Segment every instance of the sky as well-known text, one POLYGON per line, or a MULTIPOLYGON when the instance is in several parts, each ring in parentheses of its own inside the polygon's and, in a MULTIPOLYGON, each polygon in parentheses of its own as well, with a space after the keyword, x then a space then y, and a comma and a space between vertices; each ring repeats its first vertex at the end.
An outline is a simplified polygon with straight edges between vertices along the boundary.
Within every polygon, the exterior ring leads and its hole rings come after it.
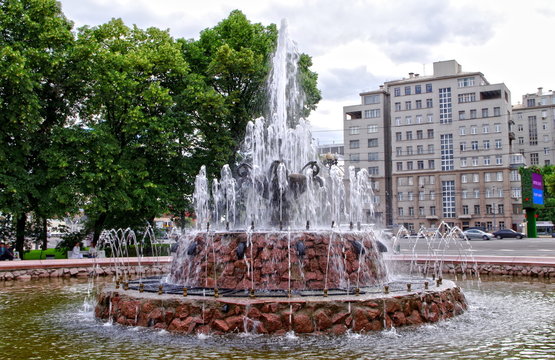
POLYGON ((522 95, 536 92, 539 86, 546 90, 555 90, 555 73, 552 68, 552 39, 555 22, 555 0, 393 0, 239 0, 61 0, 62 12, 79 27, 100 25, 114 18, 121 18, 129 26, 134 24, 141 28, 154 27, 168 30, 174 38, 198 39, 200 32, 204 29, 213 27, 235 9, 241 10, 251 22, 266 25, 273 23, 279 25, 283 19, 287 20, 289 35, 296 42, 299 51, 310 55, 313 60, 312 70, 318 73, 323 99, 309 118, 314 139, 320 144, 342 143, 343 107, 360 103, 360 92, 375 90, 384 82, 408 77, 409 72, 432 75, 432 62, 455 59, 462 67, 462 71, 481 71, 490 83, 505 83, 511 92, 513 104, 521 103, 522 95))

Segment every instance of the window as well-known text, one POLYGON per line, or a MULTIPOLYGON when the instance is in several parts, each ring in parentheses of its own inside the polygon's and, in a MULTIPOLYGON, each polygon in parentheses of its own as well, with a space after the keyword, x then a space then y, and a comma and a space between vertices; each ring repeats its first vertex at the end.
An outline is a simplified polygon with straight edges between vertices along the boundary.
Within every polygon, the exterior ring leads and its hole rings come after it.
POLYGON ((411 87, 409 86, 405 86, 404 91, 405 95, 411 95, 411 87))
POLYGON ((466 148, 466 143, 467 142, 464 141, 460 142, 460 151, 466 151, 467 147, 466 148))
POLYGON ((472 141, 471 144, 471 149, 474 150, 478 150, 478 141, 472 141))
POLYGON ((414 195, 412 191, 409 191, 408 194, 408 201, 413 201, 414 199, 414 195))
POLYGON ((406 116, 405 119, 407 125, 411 125, 412 123, 412 116, 406 116))
POLYGON ((409 206, 408 211, 409 216, 414 216, 414 207, 410 207, 409 206))
POLYGON ((368 133, 377 133, 378 131, 378 125, 368 125, 367 130, 368 133))
POLYGON ((465 77, 467 78, 462 78, 458 79, 458 87, 465 87, 474 86, 474 77, 465 77))
POLYGON ((411 108, 411 101, 406 101, 405 104, 405 110, 411 110, 412 106, 411 108))
POLYGON ((474 135, 475 134, 477 134, 477 126, 471 126, 470 131, 470 133, 474 135))
POLYGON ((426 84, 426 93, 431 93, 432 91, 432 84, 426 84))
POLYGON ((521 181, 519 172, 517 171, 519 170, 511 170, 510 173, 510 181, 521 181))
POLYGON ((496 155, 496 165, 502 165, 503 163, 502 159, 502 155, 496 155))
POLYGON ((503 181, 503 173, 501 172, 496 172, 496 181, 503 181))
POLYGON ((485 173, 484 176, 484 181, 487 182, 491 182, 491 173, 485 173))
POLYGON ((413 162, 411 161, 407 161, 407 170, 413 170, 413 162))
POLYGON ((431 169, 435 169, 435 160, 431 159, 433 160, 428 160, 428 168, 431 169))
POLYGON ((529 116, 528 119, 528 125, 529 137, 530 145, 536 145, 538 144, 538 140, 537 123, 536 116, 529 116))
POLYGON ((466 118, 466 114, 464 110, 460 111, 459 112, 459 120, 465 120, 466 118))
POLYGON ((440 117, 439 119, 441 124, 447 124, 452 122, 452 115, 451 92, 451 88, 439 88, 439 107, 440 117))
POLYGON ((441 170, 444 171, 454 170, 454 163, 453 158, 454 160, 453 141, 453 134, 441 134, 441 170))
POLYGON ((494 116, 498 116, 502 115, 500 113, 500 107, 494 107, 494 116))
POLYGON ((353 126, 349 127, 349 134, 351 135, 355 135, 360 134, 360 127, 358 126, 353 126))
POLYGON ((380 100, 380 95, 376 94, 377 95, 368 95, 364 96, 364 103, 365 105, 374 104, 379 104, 380 100))
POLYGON ((474 198, 479 199, 480 197, 480 193, 479 189, 475 189, 474 192, 474 198))
POLYGON ((402 147, 396 147, 396 154, 397 156, 401 156, 403 155, 402 151, 402 147))
POLYGON ((378 147, 378 139, 376 138, 372 138, 368 139, 368 145, 369 149, 371 147, 378 147))
POLYGON ((489 156, 484 156, 483 161, 484 159, 484 165, 486 165, 486 166, 491 164, 491 161, 489 156))
POLYGON ((460 126, 462 127, 459 127, 459 134, 461 135, 465 135, 466 133, 466 128, 464 126, 460 126))
POLYGON ((466 183, 468 182, 468 178, 467 174, 462 174, 461 177, 461 183, 466 183))
POLYGON ((360 154, 356 153, 349 154, 349 160, 353 162, 357 162, 360 161, 360 154))
POLYGON ((395 122, 396 126, 400 126, 401 124, 401 117, 395 117, 395 122))
POLYGON ((422 89, 421 85, 415 85, 415 94, 420 94, 422 89))
POLYGON ((430 200, 435 200, 435 191, 430 191, 429 194, 430 200))
POLYGON ((417 140, 418 139, 420 140, 423 139, 423 132, 422 130, 417 130, 416 133, 417 140))
POLYGON ((428 147, 428 154, 433 154, 434 152, 434 144, 428 144, 427 149, 428 147))
POLYGON ((369 110, 365 110, 364 113, 365 118, 379 118, 380 116, 380 109, 371 109, 369 110))
POLYGON ((433 106, 433 101, 430 97, 430 99, 426 99, 426 107, 428 108, 432 108, 433 106))
POLYGON ((460 166, 462 167, 466 167, 467 165, 467 158, 465 157, 461 157, 460 160, 460 166))
POLYGON ((524 137, 518 137, 518 143, 519 145, 523 145, 524 143, 524 137))
POLYGON ((417 124, 421 124, 422 122, 422 115, 416 115, 416 122, 417 124))
POLYGON ((395 111, 400 111, 401 109, 401 104, 400 102, 396 102, 395 105, 395 111))
POLYGON ((380 153, 376 152, 369 152, 368 155, 368 161, 375 161, 379 160, 379 156, 378 154, 380 153))
POLYGON ((483 149, 485 150, 489 150, 490 148, 490 140, 483 140, 483 149))
POLYGON ((538 165, 539 163, 539 157, 538 153, 530 153, 530 164, 533 165, 538 165))
POLYGON ((434 130, 432 129, 428 129, 427 131, 427 135, 428 139, 430 139, 434 138, 434 130))
POLYGON ((421 109, 422 107, 422 100, 417 100, 416 99, 415 104, 416 109, 421 109))
POLYGON ((433 123, 433 114, 427 114, 428 123, 433 123))
POLYGON ((400 132, 396 132, 396 141, 401 141, 402 139, 402 133, 400 132))
POLYGON ((356 149, 360 147, 360 141, 358 140, 350 140, 349 145, 351 150, 352 149, 356 149))
POLYGON ((478 157, 472 157, 472 166, 478 166, 478 157))
POLYGON ((474 93, 466 93, 462 94, 458 94, 458 103, 464 103, 475 102, 476 100, 476 94, 474 93))
POLYGON ((398 215, 400 216, 404 216, 404 209, 401 207, 399 207, 398 210, 398 215))
POLYGON ((468 215, 469 214, 469 210, 468 205, 463 205, 462 208, 462 212, 464 215, 468 215))
POLYGON ((470 119, 476 119, 477 117, 477 113, 476 109, 471 109, 470 112, 470 119))
POLYGON ((482 131, 484 134, 489 133, 489 124, 483 124, 482 127, 482 131))
POLYGON ((488 108, 483 108, 482 111, 482 118, 487 118, 489 116, 488 112, 488 108))
POLYGON ((527 106, 530 107, 534 107, 535 105, 535 99, 527 99, 527 106))
POLYGON ((422 160, 418 161, 417 162, 417 169, 419 170, 423 170, 424 168, 424 161, 420 161, 422 160))
POLYGON ((410 140, 414 139, 412 137, 412 131, 407 131, 406 134, 406 140, 410 140))
POLYGON ((396 170, 398 171, 402 171, 403 169, 402 162, 397 162, 396 165, 396 170))
POLYGON ((407 146, 407 150, 406 154, 409 155, 413 155, 413 147, 411 146, 407 146))
POLYGON ((495 142, 495 148, 497 149, 501 149, 502 147, 502 140, 500 139, 496 139, 495 142))
POLYGON ((419 191, 419 201, 424 201, 425 199, 425 192, 423 191, 419 191))
POLYGON ((425 208, 423 207, 419 207, 419 216, 425 216, 425 208))
POLYGON ((435 216, 436 214, 436 207, 434 206, 430 206, 430 214, 431 216, 435 216))
POLYGON ((401 92, 401 91, 400 87, 396 87, 395 89, 394 87, 394 96, 400 96, 401 92))
POLYGON ((480 205, 474 205, 474 213, 475 215, 479 215, 480 213, 480 205))
POLYGON ((501 124, 497 123, 495 124, 494 125, 494 131, 497 133, 501 132, 501 124))
POLYGON ((443 216, 447 218, 455 218, 455 182, 452 180, 449 181, 442 181, 442 198, 443 216))
POLYGON ((479 181, 479 174, 475 173, 473 175, 472 173, 473 181, 474 183, 478 183, 479 181))
POLYGON ((422 155, 420 154, 424 154, 424 146, 422 145, 417 145, 417 154, 422 155))

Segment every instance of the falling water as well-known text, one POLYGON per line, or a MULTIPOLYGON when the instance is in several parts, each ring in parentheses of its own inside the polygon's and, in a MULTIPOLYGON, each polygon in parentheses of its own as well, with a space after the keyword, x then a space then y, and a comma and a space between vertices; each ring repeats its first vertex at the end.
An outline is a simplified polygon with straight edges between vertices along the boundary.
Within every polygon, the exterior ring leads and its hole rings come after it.
POLYGON ((243 162, 233 166, 225 165, 222 169, 220 179, 208 180, 204 165, 195 180, 194 202, 198 229, 202 229, 209 221, 215 230, 232 229, 244 230, 254 222, 259 229, 274 229, 283 227, 300 228, 308 221, 313 228, 328 228, 332 220, 336 225, 350 221, 361 222, 363 218, 363 208, 371 208, 372 192, 367 171, 363 169, 356 174, 352 167, 346 177, 343 170, 335 164, 320 161, 314 145, 308 122, 300 116, 304 103, 305 96, 299 83, 298 66, 300 55, 294 42, 289 39, 285 20, 279 32, 278 44, 272 60, 271 72, 267 84, 268 108, 266 116, 254 120, 247 125, 245 138, 239 154, 243 162), (349 179, 346 189, 345 178, 349 179))

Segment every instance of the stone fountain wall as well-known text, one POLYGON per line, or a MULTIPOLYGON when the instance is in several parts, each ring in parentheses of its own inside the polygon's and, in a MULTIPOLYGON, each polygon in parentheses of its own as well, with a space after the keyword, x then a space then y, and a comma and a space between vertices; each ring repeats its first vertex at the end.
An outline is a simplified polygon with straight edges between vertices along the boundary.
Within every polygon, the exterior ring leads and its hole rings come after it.
POLYGON ((297 333, 316 333, 340 335, 349 330, 361 333, 380 330, 387 328, 433 323, 463 313, 467 307, 464 295, 452 282, 444 280, 441 286, 421 292, 404 292, 397 294, 367 295, 353 296, 268 299, 195 297, 185 297, 174 295, 159 295, 151 293, 142 293, 132 290, 105 289, 98 297, 98 303, 95 310, 96 316, 105 320, 110 319, 122 325, 151 327, 157 329, 163 329, 173 332, 189 334, 205 333, 218 334, 238 332, 249 332, 280 335, 290 331, 297 333))
POLYGON ((200 287, 247 290, 251 289, 284 290, 291 289, 295 290, 312 289, 360 287, 382 283, 386 276, 386 272, 382 259, 375 242, 369 234, 353 232, 343 234, 328 232, 274 232, 246 234, 237 232, 215 233, 199 233, 180 244, 180 256, 176 257, 172 265, 170 282, 190 287, 200 287))

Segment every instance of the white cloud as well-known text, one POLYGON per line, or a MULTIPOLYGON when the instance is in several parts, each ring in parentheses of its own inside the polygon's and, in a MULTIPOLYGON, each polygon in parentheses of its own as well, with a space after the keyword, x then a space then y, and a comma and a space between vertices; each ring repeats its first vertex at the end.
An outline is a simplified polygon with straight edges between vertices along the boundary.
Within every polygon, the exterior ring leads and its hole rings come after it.
POLYGON ((555 16, 555 3, 551 0, 530 0, 525 2, 518 0, 491 1, 475 0, 353 0, 348 2, 332 0, 238 0, 231 2, 224 0, 187 1, 179 0, 61 0, 65 15, 79 26, 101 24, 114 17, 121 17, 127 24, 136 24, 140 27, 155 26, 164 29, 169 28, 174 37, 196 38, 203 29, 213 27, 235 9, 242 10, 252 22, 279 24, 282 18, 288 19, 290 36, 298 43, 299 50, 313 56, 314 70, 319 73, 319 83, 325 97, 310 119, 315 129, 314 135, 324 142, 341 140, 342 116, 342 106, 358 103, 358 92, 375 89, 381 82, 406 77, 408 72, 431 73, 431 62, 456 58, 465 71, 481 71, 491 83, 505 82, 512 92, 513 104, 525 93, 533 92, 540 86, 549 89, 555 89, 551 72, 552 65, 550 43, 555 16))

